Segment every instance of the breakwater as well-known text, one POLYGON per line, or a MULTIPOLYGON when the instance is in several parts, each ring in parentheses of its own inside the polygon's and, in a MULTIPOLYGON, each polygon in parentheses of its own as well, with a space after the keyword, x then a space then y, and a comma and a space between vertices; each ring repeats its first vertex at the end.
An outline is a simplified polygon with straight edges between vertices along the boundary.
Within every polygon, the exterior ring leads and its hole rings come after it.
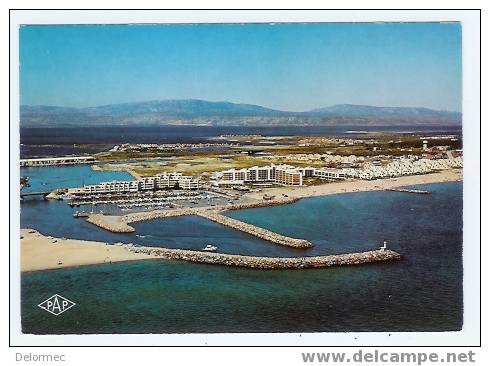
POLYGON ((180 209, 164 210, 157 210, 146 212, 140 212, 128 214, 120 216, 120 222, 128 224, 135 222, 156 219, 161 218, 182 216, 195 215, 197 209, 189 208, 178 208, 180 209))
POLYGON ((168 259, 181 260, 200 263, 260 269, 296 269, 321 268, 337 266, 354 265, 399 259, 402 257, 397 252, 390 250, 377 250, 355 253, 322 256, 302 257, 260 257, 215 253, 176 249, 172 249, 156 247, 128 247, 128 250, 135 253, 144 253, 150 256, 168 259))
POLYGON ((127 224, 121 220, 121 216, 112 216, 100 214, 90 214, 86 220, 86 221, 106 230, 117 233, 130 233, 135 231, 135 229, 127 224))
POLYGON ((277 199, 269 200, 259 200, 251 202, 245 203, 240 203, 224 206, 219 207, 219 208, 227 211, 236 210, 246 209, 251 208, 255 208, 273 206, 288 204, 290 204, 298 201, 300 199, 296 197, 285 197, 277 199))
POLYGON ((385 191, 400 192, 406 193, 423 194, 429 194, 432 192, 425 190, 410 189, 396 188, 386 188, 385 191))
POLYGON ((195 214, 206 219, 216 222, 223 225, 246 233, 255 236, 273 243, 285 246, 304 249, 312 247, 314 245, 307 240, 288 237, 241 221, 222 215, 218 212, 211 210, 196 210, 195 214))

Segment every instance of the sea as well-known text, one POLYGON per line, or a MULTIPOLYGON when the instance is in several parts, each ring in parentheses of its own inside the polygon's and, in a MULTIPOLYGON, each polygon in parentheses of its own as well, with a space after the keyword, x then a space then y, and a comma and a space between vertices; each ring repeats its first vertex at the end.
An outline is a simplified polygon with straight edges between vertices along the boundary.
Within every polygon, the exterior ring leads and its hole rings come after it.
MULTIPOLYGON (((339 332, 458 331, 463 326, 462 256, 463 204, 462 181, 417 186, 432 193, 427 195, 380 191, 351 193, 302 199, 294 204, 229 212, 227 215, 285 235, 307 239, 316 245, 307 250, 285 248, 197 217, 166 218, 135 223, 136 232, 127 234, 110 233, 72 216, 75 210, 62 201, 46 201, 36 198, 26 198, 21 204, 21 227, 35 228, 45 235, 69 238, 193 249, 199 249, 208 243, 216 244, 221 252, 268 256, 299 256, 338 253, 375 249, 386 239, 389 247, 403 255, 400 261, 333 268, 298 270, 257 270, 157 259, 21 273, 21 315, 23 332, 37 334, 177 333, 258 332, 339 332), (36 306, 56 292, 76 303, 75 307, 58 316, 54 316, 36 306)), ((93 171, 85 165, 53 168, 28 168, 30 177, 31 189, 65 187, 116 179, 133 179, 125 173, 93 171)))
POLYGON ((364 138, 371 132, 398 133, 449 134, 460 135, 462 131, 461 126, 427 126, 423 125, 405 126, 310 126, 276 126, 272 127, 238 126, 221 127, 217 126, 149 126, 131 127, 127 126, 105 127, 75 128, 20 128, 20 152, 21 158, 70 155, 91 154, 106 150, 115 144, 128 143, 197 143, 208 142, 210 138, 222 135, 252 135, 275 136, 326 136, 364 138))

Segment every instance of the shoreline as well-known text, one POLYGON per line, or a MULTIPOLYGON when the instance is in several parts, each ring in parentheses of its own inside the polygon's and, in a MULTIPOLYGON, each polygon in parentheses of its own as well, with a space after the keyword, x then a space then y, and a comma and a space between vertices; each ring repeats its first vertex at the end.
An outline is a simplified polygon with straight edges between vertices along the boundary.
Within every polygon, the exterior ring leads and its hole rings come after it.
POLYGON ((154 258, 146 254, 140 254, 129 251, 128 246, 122 246, 93 241, 59 238, 55 238, 44 235, 35 230, 23 228, 20 232, 21 237, 20 241, 21 261, 20 266, 22 272, 28 272, 88 265, 110 263, 154 258))
POLYGON ((375 262, 396 260, 401 258, 400 254, 391 250, 384 250, 378 249, 369 251, 319 256, 293 257, 266 257, 231 254, 159 247, 119 245, 88 241, 49 237, 30 229, 21 229, 21 273, 33 272, 117 262, 160 259, 175 260, 197 263, 256 269, 303 269, 365 264, 375 262))
POLYGON ((459 169, 452 169, 428 174, 404 176, 393 178, 387 178, 375 180, 351 180, 335 182, 318 185, 298 187, 277 187, 264 189, 259 193, 249 193, 245 194, 246 198, 261 199, 264 194, 276 196, 285 194, 290 197, 298 199, 302 198, 323 196, 346 193, 376 191, 402 187, 413 185, 463 181, 463 172, 459 169))
MULTIPOLYGON (((266 189, 258 193, 248 193, 244 195, 252 200, 252 202, 210 207, 190 208, 180 208, 169 210, 156 210, 117 215, 91 214, 86 221, 108 231, 119 233, 127 233, 136 231, 129 223, 161 218, 194 215, 201 216, 210 219, 213 215, 228 211, 271 206, 289 204, 293 203, 303 198, 324 196, 347 193, 387 190, 394 190, 401 187, 414 185, 461 181, 463 178, 461 170, 446 170, 437 173, 376 180, 352 180, 328 183, 314 186, 292 187, 277 187, 266 189), (264 194, 280 197, 269 200, 262 199, 264 194)), ((250 230, 246 232, 253 234, 250 230)))

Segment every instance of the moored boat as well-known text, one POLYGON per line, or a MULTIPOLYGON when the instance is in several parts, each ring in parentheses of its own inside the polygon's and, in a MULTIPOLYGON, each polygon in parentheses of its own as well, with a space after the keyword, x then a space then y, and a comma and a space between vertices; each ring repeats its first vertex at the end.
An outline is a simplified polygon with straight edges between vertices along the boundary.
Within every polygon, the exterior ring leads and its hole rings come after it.
POLYGON ((206 251, 211 251, 213 252, 217 250, 218 249, 217 247, 210 244, 208 244, 201 250, 206 251))

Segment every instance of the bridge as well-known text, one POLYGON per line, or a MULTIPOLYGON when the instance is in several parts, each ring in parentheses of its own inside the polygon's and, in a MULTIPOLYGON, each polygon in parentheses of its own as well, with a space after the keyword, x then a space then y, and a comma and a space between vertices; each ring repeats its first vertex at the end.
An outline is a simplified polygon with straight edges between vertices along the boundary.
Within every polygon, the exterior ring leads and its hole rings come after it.
POLYGON ((43 196, 43 198, 44 198, 52 192, 50 191, 44 191, 42 192, 20 192, 20 197, 33 196, 43 196))

